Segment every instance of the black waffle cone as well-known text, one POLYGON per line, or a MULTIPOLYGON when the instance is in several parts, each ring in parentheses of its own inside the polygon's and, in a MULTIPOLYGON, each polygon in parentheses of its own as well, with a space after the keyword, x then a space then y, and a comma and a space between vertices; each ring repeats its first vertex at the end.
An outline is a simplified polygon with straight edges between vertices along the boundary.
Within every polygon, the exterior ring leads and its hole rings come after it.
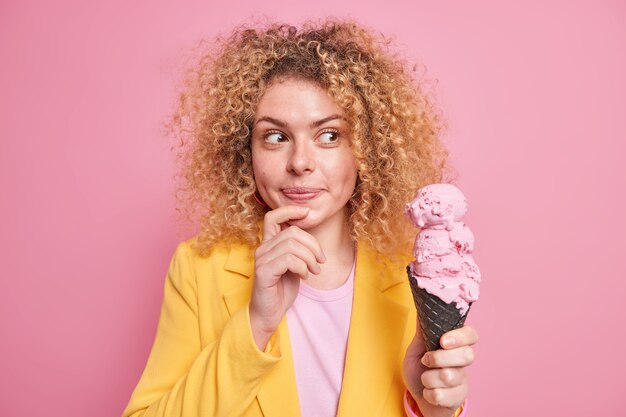
POLYGON ((407 265, 407 271, 414 300, 417 309, 420 326, 426 347, 428 351, 441 349, 440 340, 441 336, 445 333, 463 326, 469 310, 463 316, 454 302, 447 304, 438 297, 429 293, 418 287, 416 279, 413 276, 409 267, 407 265))

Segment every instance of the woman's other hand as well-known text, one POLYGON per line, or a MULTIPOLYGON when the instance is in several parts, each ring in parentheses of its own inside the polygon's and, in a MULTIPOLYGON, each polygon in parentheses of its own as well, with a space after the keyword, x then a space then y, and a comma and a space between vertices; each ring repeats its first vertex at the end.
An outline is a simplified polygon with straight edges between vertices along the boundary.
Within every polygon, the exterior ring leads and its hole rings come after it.
POLYGON ((259 349, 264 350, 269 340, 281 321, 287 310, 292 304, 297 296, 300 279, 307 279, 309 273, 319 274, 321 270, 320 266, 326 259, 318 242, 312 235, 297 227, 286 224, 289 220, 302 219, 309 213, 307 207, 289 205, 281 207, 266 213, 263 224, 263 239, 255 254, 255 275, 250 304, 250 321, 253 337, 259 349))
POLYGON ((466 400, 468 389, 466 367, 472 364, 474 360, 474 352, 472 345, 478 342, 479 337, 475 329, 469 326, 464 327, 445 333, 440 340, 443 349, 427 352, 419 329, 407 350, 403 365, 404 380, 408 390, 417 403, 424 417, 451 417, 455 411, 466 400))

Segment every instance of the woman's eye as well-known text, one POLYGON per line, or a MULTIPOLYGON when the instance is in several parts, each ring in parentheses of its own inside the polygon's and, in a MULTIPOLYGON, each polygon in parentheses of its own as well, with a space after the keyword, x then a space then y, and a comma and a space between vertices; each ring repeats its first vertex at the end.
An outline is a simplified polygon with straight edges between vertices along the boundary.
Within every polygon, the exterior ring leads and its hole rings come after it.
POLYGON ((339 133, 335 131, 325 131, 327 132, 323 132, 320 136, 320 142, 328 144, 330 143, 334 143, 338 141, 339 133))
POLYGON ((271 132, 265 135, 265 142, 272 144, 277 144, 286 140, 286 138, 283 133, 277 132, 271 132))

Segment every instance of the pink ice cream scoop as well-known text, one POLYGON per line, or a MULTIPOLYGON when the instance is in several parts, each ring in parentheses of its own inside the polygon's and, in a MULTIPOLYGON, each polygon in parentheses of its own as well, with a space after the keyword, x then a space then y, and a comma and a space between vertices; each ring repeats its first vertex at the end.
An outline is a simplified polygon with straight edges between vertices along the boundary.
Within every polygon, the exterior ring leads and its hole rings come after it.
POLYGON ((444 303, 448 304, 455 302, 456 307, 462 315, 465 315, 469 307, 469 303, 477 300, 479 295, 479 281, 469 279, 459 280, 459 277, 455 275, 440 274, 436 277, 431 278, 417 275, 417 271, 414 270, 416 264, 412 263, 408 266, 411 273, 417 280, 418 286, 430 294, 436 294, 444 303))
POLYGON ((479 293, 480 272, 471 254, 474 247, 474 236, 470 229, 461 221, 467 210, 467 202, 461 191, 452 184, 432 184, 418 190, 415 200, 405 206, 405 213, 413 223, 421 229, 416 238, 414 248, 415 261, 409 265, 410 276, 417 281, 417 286, 430 294, 438 297, 447 304, 455 302, 461 314, 465 315, 471 303, 478 299, 479 293))
POLYGON ((460 254, 455 252, 439 257, 433 259, 426 262, 414 262, 413 270, 417 276, 427 278, 451 277, 460 278, 465 278, 461 275, 466 275, 471 278, 480 282, 480 273, 478 267, 474 261, 471 254, 460 254))
POLYGON ((423 228, 416 238, 413 250, 413 254, 419 263, 425 262, 434 258, 455 252, 462 253, 469 253, 473 250, 474 244, 474 236, 470 229, 462 222, 455 222, 452 230, 423 228))
POLYGON ((461 191, 453 185, 449 184, 431 184, 418 190, 416 198, 410 203, 405 206, 405 213, 413 223, 418 227, 452 230, 454 223, 460 221, 467 211, 467 203, 465 198, 461 191))

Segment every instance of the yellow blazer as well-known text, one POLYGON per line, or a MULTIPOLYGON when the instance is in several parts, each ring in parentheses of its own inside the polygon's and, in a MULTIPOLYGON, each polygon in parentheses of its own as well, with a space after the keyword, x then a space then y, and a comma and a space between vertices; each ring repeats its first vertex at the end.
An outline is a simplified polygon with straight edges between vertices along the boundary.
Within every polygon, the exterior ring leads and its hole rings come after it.
MULTIPOLYGON (((253 249, 242 245, 216 247, 208 257, 200 257, 190 247, 191 239, 179 244, 171 260, 164 287, 164 297, 155 340, 144 371, 123 414, 124 417, 197 417, 228 416, 263 417, 300 416, 298 397, 287 323, 284 317, 264 352, 257 348, 250 329, 248 306, 252 288, 254 268, 253 249)), ((394 265, 362 244, 358 244, 353 303, 342 387, 337 417, 366 416, 404 416, 402 366, 403 356, 416 330, 416 311, 403 265, 394 265)))

